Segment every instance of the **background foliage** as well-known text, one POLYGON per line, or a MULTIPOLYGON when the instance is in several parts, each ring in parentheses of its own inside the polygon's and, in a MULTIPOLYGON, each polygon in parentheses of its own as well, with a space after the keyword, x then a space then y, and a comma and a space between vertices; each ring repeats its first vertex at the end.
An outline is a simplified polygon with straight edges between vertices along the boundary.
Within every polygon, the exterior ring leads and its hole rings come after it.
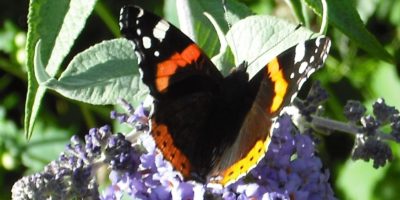
MULTIPOLYGON (((27 74, 26 63, 30 59, 25 50, 27 26, 28 2, 17 0, 0 2, 0 159, 1 199, 9 199, 12 184, 24 174, 41 170, 45 164, 57 157, 58 153, 62 151, 69 138, 72 134, 84 135, 88 129, 110 123, 109 112, 112 108, 108 106, 94 106, 67 99, 57 93, 49 91, 41 102, 42 107, 38 116, 31 140, 29 142, 25 139, 24 132, 25 103, 27 91, 27 74)), ((346 100, 353 99, 360 100, 368 107, 379 97, 383 97, 388 104, 400 109, 400 81, 399 77, 400 61, 400 1, 392 0, 381 0, 351 1, 337 0, 332 3, 331 19, 339 18, 329 27, 327 35, 333 40, 331 53, 324 68, 312 78, 319 80, 329 92, 330 97, 326 105, 327 114, 333 119, 344 120, 342 112, 346 100), (365 32, 357 32, 361 25, 353 21, 359 15, 366 28, 365 32), (355 7, 357 12, 352 13, 350 7, 355 7), (380 43, 386 51, 379 49, 380 43), (339 19, 347 15, 351 17, 344 19, 339 19)), ((334 133, 323 138, 320 149, 320 154, 325 166, 331 170, 333 188, 339 199, 399 199, 398 191, 400 186, 399 179, 400 175, 399 146, 393 145, 395 159, 392 164, 377 170, 372 168, 372 164, 359 161, 355 162, 348 160, 354 138, 343 133, 334 133)), ((59 63, 64 67, 69 64, 74 56, 97 43, 119 37, 118 22, 119 9, 126 4, 138 4, 163 16, 175 24, 178 24, 174 0, 141 2, 101 0, 94 5, 94 11, 89 17, 80 35, 76 33, 76 38, 68 36, 71 40, 70 45, 71 50, 65 60, 53 60, 48 62, 59 63)), ((269 14, 298 23, 297 19, 304 19, 302 23, 317 30, 320 26, 319 18, 309 11, 309 17, 293 16, 295 12, 282 1, 260 0, 241 0, 256 14, 269 14)), ((50 17, 44 23, 59 24, 64 23, 52 18, 52 12, 61 12, 57 8, 70 1, 64 0, 42 11, 50 17)), ((43 29, 42 33, 48 37, 54 37, 55 30, 43 29)), ((307 4, 318 10, 318 1, 306 0, 307 4)), ((28 43, 28 48, 34 48, 34 44, 28 43)), ((54 69, 54 74, 60 74, 60 70, 54 69)), ((60 50, 60 54, 65 54, 65 49, 60 50)), ((83 11, 75 14, 85 15, 83 11)), ((292 1, 295 8, 296 1, 292 1)), ((72 12, 72 18, 76 17, 72 12)))

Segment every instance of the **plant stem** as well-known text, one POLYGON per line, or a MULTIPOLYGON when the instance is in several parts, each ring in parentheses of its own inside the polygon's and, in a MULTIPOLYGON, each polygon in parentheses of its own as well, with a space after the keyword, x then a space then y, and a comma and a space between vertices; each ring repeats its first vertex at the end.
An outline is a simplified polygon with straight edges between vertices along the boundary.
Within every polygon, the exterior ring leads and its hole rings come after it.
MULTIPOLYGON (((311 115, 312 119, 311 122, 312 126, 319 128, 337 131, 348 133, 354 135, 360 134, 360 129, 361 131, 363 127, 355 125, 338 121, 329 119, 314 115, 311 115)), ((390 140, 395 141, 395 139, 392 135, 388 134, 385 133, 377 129, 376 136, 382 140, 390 140)))

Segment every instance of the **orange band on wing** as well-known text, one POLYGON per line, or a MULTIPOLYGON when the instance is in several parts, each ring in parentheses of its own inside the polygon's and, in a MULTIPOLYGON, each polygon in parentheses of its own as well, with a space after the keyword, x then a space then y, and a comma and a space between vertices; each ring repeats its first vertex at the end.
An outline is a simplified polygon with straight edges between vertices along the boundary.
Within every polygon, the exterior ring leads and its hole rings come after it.
POLYGON ((264 156, 268 146, 270 142, 270 137, 267 137, 265 141, 261 140, 257 140, 255 144, 245 157, 235 163, 223 172, 222 177, 222 179, 218 182, 221 184, 225 186, 235 181, 242 176, 243 176, 249 172, 264 156))
POLYGON ((270 108, 270 112, 272 113, 276 111, 280 108, 282 104, 287 91, 288 85, 288 83, 284 77, 283 71, 280 69, 280 65, 278 59, 274 58, 272 61, 267 64, 267 72, 269 76, 274 84, 274 97, 271 104, 270 108))
POLYGON ((189 160, 188 159, 174 144, 173 138, 172 137, 168 130, 167 126, 163 124, 157 124, 153 119, 152 122, 152 128, 151 133, 153 137, 158 148, 159 148, 163 155, 165 159, 169 161, 173 165, 175 169, 182 173, 182 175, 186 178, 188 178, 190 174, 191 165, 189 160))
POLYGON ((162 62, 157 65, 156 77, 155 84, 158 91, 161 92, 165 90, 168 86, 169 82, 169 77, 175 73, 179 66, 180 67, 185 67, 194 62, 200 57, 201 53, 201 52, 197 45, 193 44, 192 44, 187 47, 180 53, 178 53, 178 52, 174 54, 168 59, 162 62), (159 79, 164 79, 162 80, 157 80, 159 79))

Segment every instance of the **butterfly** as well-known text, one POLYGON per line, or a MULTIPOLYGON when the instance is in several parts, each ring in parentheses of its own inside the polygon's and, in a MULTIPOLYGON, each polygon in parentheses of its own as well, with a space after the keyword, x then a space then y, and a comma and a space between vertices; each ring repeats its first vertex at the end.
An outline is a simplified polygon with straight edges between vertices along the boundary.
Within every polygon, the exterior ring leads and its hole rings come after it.
POLYGON ((228 185, 246 174, 254 168, 267 151, 271 136, 271 127, 282 109, 290 104, 305 81, 311 74, 322 66, 328 54, 330 46, 330 41, 327 37, 321 36, 298 44, 286 50, 268 62, 250 79, 245 62, 236 68, 228 75, 224 77, 217 68, 199 47, 188 37, 177 28, 165 20, 139 7, 133 6, 126 6, 121 9, 120 20, 120 28, 122 35, 135 44, 134 51, 138 57, 142 80, 149 88, 150 94, 154 99, 153 106, 150 116, 150 127, 149 131, 161 153, 186 179, 217 182, 223 185, 228 185))

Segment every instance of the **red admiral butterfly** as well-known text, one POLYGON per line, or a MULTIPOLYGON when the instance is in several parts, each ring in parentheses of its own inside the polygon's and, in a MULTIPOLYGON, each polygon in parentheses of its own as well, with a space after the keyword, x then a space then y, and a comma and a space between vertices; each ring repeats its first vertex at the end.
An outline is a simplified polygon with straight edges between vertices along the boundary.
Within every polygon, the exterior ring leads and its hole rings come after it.
POLYGON ((134 42, 143 81, 150 89, 150 93, 154 98, 154 104, 151 116, 150 132, 155 141, 157 146, 167 160, 187 179, 193 179, 203 181, 207 179, 226 185, 234 181, 245 174, 254 167, 267 151, 271 136, 271 126, 283 107, 289 105, 306 79, 316 70, 321 67, 327 56, 330 45, 329 39, 321 36, 304 42, 290 48, 273 59, 250 80, 244 64, 238 67, 224 78, 211 61, 193 41, 171 24, 157 16, 138 7, 127 6, 121 9, 120 22, 121 32, 128 39, 134 42))

